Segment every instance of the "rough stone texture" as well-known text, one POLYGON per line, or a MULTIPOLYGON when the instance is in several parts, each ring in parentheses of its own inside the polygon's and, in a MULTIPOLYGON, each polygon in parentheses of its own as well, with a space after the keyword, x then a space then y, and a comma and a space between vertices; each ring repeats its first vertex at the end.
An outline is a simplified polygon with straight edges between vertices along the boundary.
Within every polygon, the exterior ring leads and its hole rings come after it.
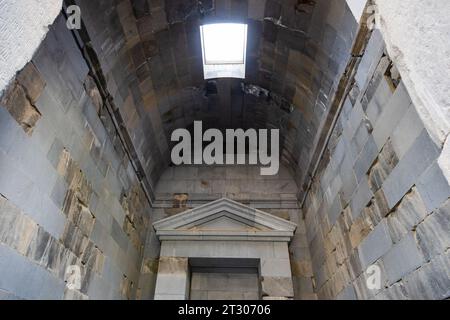
POLYGON ((423 299, 442 300, 450 298, 450 273, 448 267, 450 263, 450 257, 447 250, 447 252, 437 256, 431 261, 416 271, 409 275, 404 279, 404 283, 406 290, 409 299, 418 299, 425 300, 423 299))
POLYGON ((107 86, 121 115, 137 149, 138 156, 152 185, 156 185, 165 168, 170 162, 170 136, 173 130, 179 128, 191 128, 194 120, 204 120, 204 127, 227 128, 280 128, 281 134, 282 162, 295 172, 297 183, 302 186, 315 144, 315 140, 330 109, 331 101, 341 76, 351 55, 350 50, 357 25, 345 0, 321 0, 298 3, 273 0, 261 2, 247 1, 216 2, 212 1, 192 2, 182 5, 177 1, 160 1, 154 4, 143 1, 118 1, 106 2, 79 0, 85 23, 102 68, 108 80, 107 86), (230 17, 235 20, 248 23, 249 35, 247 66, 245 83, 259 86, 271 92, 268 98, 243 92, 240 80, 220 79, 206 84, 203 78, 199 25, 204 21, 209 23, 230 17), (276 23, 282 15, 281 25, 276 23), (105 18, 98 19, 99 14, 105 18))
POLYGON ((398 79, 391 78, 392 62, 384 52, 379 32, 374 32, 357 71, 357 80, 343 103, 343 108, 331 135, 330 140, 303 207, 309 246, 312 257, 312 271, 314 278, 314 289, 320 299, 447 299, 449 294, 448 273, 444 266, 448 257, 450 227, 448 223, 448 187, 447 174, 440 162, 445 151, 435 144, 427 131, 416 105, 411 103, 409 92, 411 88, 398 79), (381 268, 382 286, 381 290, 369 290, 366 284, 367 276, 366 269, 374 264, 381 268), (342 210, 338 213, 334 199, 329 197, 329 189, 337 174, 342 182, 338 192, 342 210))
POLYGON ((383 184, 383 190, 388 202, 390 208, 393 208, 402 198, 406 192, 411 189, 415 182, 418 182, 420 176, 437 158, 440 151, 429 137, 425 130, 416 140, 410 149, 400 161, 383 184))
POLYGON ((189 291, 189 277, 188 270, 189 266, 188 262, 188 258, 170 257, 161 257, 159 262, 158 277, 156 284, 155 300, 160 300, 168 299, 177 300, 183 300, 187 298, 189 291))
POLYGON ((409 232, 415 230, 418 225, 426 218, 428 212, 422 199, 416 188, 413 188, 411 192, 406 195, 400 205, 388 216, 387 220, 390 231, 391 237, 396 244, 399 241, 409 232))
POLYGON ((403 278, 405 275, 413 271, 421 266, 424 262, 423 256, 419 250, 417 242, 415 238, 414 234, 410 233, 403 239, 398 244, 394 245, 390 251, 382 258, 383 262, 387 275, 390 284, 392 284, 403 278))
POLYGON ((450 217, 449 213, 450 207, 450 201, 447 201, 443 206, 424 220, 417 228, 417 235, 418 241, 428 261, 429 260, 440 253, 447 252, 450 247, 450 217))
MULTIPOLYGON (((98 108, 98 96, 91 93, 96 88, 84 86, 89 70, 63 19, 59 17, 31 60, 11 83, 10 90, 3 95, 0 110, 0 204, 0 234, 1 260, 8 264, 1 267, 0 288, 7 292, 7 296, 28 299, 120 299, 135 298, 138 291, 143 249, 148 230, 149 204, 139 185, 138 180, 122 147, 109 115, 98 108), (67 267, 72 265, 79 266, 81 270, 81 289, 69 291, 64 283, 67 267)), ((42 3, 38 12, 46 8, 46 3, 42 3)), ((16 6, 19 10, 23 4, 16 6)))
MULTIPOLYGON (((204 1, 180 6, 179 1, 80 1, 92 48, 106 77, 102 88, 88 74, 89 70, 62 17, 58 18, 30 62, 31 57, 61 6, 61 0, 37 4, 1 2, 0 49, 0 91, 4 90, 16 71, 24 66, 0 101, 0 297, 19 299, 119 299, 153 299, 160 248, 150 223, 225 195, 295 222, 300 226, 283 261, 291 263, 292 275, 284 268, 277 269, 273 258, 265 261, 264 272, 277 275, 264 277, 265 299, 289 298, 400 299, 410 298, 449 299, 448 281, 450 152, 448 110, 448 51, 439 37, 448 35, 447 1, 426 2, 415 0, 404 2, 376 0, 381 17, 381 32, 374 32, 362 57, 350 53, 356 27, 344 0, 302 1, 296 4, 289 1, 204 1), (204 120, 208 127, 280 128, 282 133, 282 160, 285 166, 277 177, 261 178, 253 168, 188 168, 163 170, 168 167, 169 135, 174 128, 189 127, 194 120, 204 120), (248 22, 250 34, 247 85, 254 84, 271 92, 259 97, 242 89, 240 81, 227 79, 205 84, 202 78, 198 28, 201 11, 209 23, 227 16, 248 22), (156 194, 152 210, 114 126, 119 115, 156 194), (357 64, 356 81, 345 92, 342 110, 333 129, 325 123, 341 75, 350 57, 357 64), (300 214, 296 194, 306 190, 307 171, 319 137, 331 128, 331 135, 300 214), (367 290, 365 268, 374 262, 382 268, 383 288, 374 292, 367 290), (81 290, 66 290, 64 282, 67 265, 79 265, 82 270, 81 290), (114 119, 105 107, 101 91, 107 88, 118 109, 114 119), (401 76, 391 74, 396 67, 401 76)), ((232 256, 243 255, 234 246, 216 246, 217 251, 232 256)), ((192 242, 180 250, 191 251, 192 242)), ((275 256, 281 252, 273 247, 271 253, 275 256)), ((248 255, 259 248, 246 248, 248 255)), ((185 298, 177 293, 170 298, 185 298)))
POLYGON ((197 273, 193 272, 191 276, 190 297, 191 300, 259 300, 259 280, 256 271, 254 274, 248 273, 237 274, 229 273, 197 273))
POLYGON ((294 297, 294 293, 292 285, 292 277, 268 277, 266 276, 262 278, 261 284, 261 288, 263 297, 280 297, 289 298, 294 297))
POLYGON ((0 22, 0 43, 2 43, 0 51, 0 95, 1 95, 11 79, 15 76, 16 72, 24 67, 26 63, 30 61, 33 55, 48 31, 48 26, 51 25, 61 10, 62 4, 62 0, 45 0, 38 3, 33 1, 23 1, 19 2, 3 1, 0 2, 0 11, 2 15, 0 22))
POLYGON ((379 26, 384 36, 390 56, 392 57, 404 79, 405 84, 420 115, 435 141, 441 144, 445 141, 450 131, 450 108, 449 93, 448 95, 449 80, 444 70, 448 70, 450 66, 447 43, 441 41, 442 37, 448 36, 449 24, 446 13, 450 10, 450 3, 443 0, 425 2, 418 0, 411 0, 407 2, 400 2, 385 0, 375 0, 380 17, 377 22, 382 22, 379 26), (423 34, 427 35, 425 40, 421 40, 423 34), (435 61, 442 61, 437 65, 435 61), (403 36, 407 33, 408 37, 403 36))
MULTIPOLYGON (((41 114, 34 104, 44 88, 38 86, 34 89, 31 85, 27 85, 30 91, 19 82, 14 82, 6 91, 0 102, 0 104, 4 106, 27 134, 31 135, 36 124, 41 117, 41 114)), ((20 75, 26 73, 25 69, 20 75)))
POLYGON ((372 264, 386 253, 387 253, 392 246, 392 241, 390 237, 388 229, 385 220, 384 223, 380 223, 363 241, 358 249, 360 256, 363 269, 367 268, 368 266, 372 264))

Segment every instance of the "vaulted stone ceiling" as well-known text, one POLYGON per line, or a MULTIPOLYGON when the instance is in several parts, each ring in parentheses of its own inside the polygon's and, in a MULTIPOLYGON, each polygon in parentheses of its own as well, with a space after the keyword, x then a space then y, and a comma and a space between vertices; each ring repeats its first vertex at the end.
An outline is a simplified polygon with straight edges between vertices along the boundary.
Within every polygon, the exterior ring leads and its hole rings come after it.
POLYGON ((164 168, 170 164, 170 134, 175 128, 189 128, 195 120, 204 120, 204 127, 227 128, 280 128, 282 138, 282 161, 290 167, 299 185, 301 185, 314 147, 315 139, 326 116, 340 77, 346 66, 357 27, 356 22, 344 0, 106 0, 81 0, 75 2, 81 6, 83 19, 107 82, 108 89, 123 118, 146 174, 152 183, 156 183, 164 168), (236 21, 249 23, 246 80, 223 79, 208 83, 203 78, 199 25, 218 21, 236 21), (254 88, 268 90, 269 94, 263 94, 254 88))

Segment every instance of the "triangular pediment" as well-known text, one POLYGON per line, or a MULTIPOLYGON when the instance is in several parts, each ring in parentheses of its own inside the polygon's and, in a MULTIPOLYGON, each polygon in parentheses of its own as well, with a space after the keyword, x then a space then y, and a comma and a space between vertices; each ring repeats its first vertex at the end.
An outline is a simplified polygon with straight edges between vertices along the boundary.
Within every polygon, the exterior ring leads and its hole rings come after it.
POLYGON ((289 241, 293 234, 296 228, 296 224, 277 217, 270 214, 228 199, 223 198, 171 217, 159 221, 154 223, 154 227, 160 240, 172 240, 193 239, 198 240, 215 239, 224 241, 227 240, 272 240, 289 241))

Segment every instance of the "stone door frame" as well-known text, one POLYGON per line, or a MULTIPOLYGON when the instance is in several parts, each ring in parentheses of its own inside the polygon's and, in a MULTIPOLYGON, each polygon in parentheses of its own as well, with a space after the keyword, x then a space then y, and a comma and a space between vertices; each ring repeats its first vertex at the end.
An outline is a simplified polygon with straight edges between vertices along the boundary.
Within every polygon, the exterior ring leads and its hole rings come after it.
POLYGON ((161 244, 161 249, 155 294, 155 300, 189 300, 190 280, 190 270, 189 263, 190 259, 254 259, 259 261, 260 279, 260 285, 263 299, 290 299, 294 296, 288 245, 293 236, 296 229, 296 224, 228 199, 224 198, 174 216, 159 221, 153 224, 161 244), (225 226, 221 228, 208 226, 218 221, 225 221, 225 226))

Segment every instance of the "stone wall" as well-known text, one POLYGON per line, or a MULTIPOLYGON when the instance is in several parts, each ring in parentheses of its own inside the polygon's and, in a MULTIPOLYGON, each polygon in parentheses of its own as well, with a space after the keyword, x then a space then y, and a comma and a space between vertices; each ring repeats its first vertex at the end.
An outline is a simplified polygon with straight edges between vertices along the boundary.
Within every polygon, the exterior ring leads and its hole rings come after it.
POLYGON ((259 281, 257 273, 243 273, 239 274, 229 273, 209 273, 193 272, 191 276, 190 293, 190 299, 195 300, 260 300, 259 285, 259 281))
POLYGON ((303 209, 305 217, 308 241, 312 259, 315 291, 320 299, 449 299, 450 278, 448 274, 450 238, 450 186, 437 162, 442 152, 442 146, 435 144, 426 129, 395 66, 386 53, 383 39, 379 31, 374 31, 357 71, 355 82, 345 101, 303 209), (381 269, 382 283, 380 290, 369 290, 366 282, 369 275, 365 272, 373 264, 381 269))
MULTIPOLYGON (((449 92, 450 84, 448 73, 450 66, 450 49, 449 42, 441 40, 449 37, 450 23, 447 12, 450 12, 450 2, 443 0, 430 1, 412 0, 404 1, 374 0, 379 15, 378 26, 381 30, 385 39, 388 52, 397 65, 402 74, 406 86, 410 91, 411 97, 433 140, 437 143, 441 144, 445 142, 449 143, 448 138, 450 131, 450 96, 449 92)), ((447 164, 450 163, 450 155, 443 155, 447 164)), ((445 170, 450 173, 449 166, 445 170)), ((450 176, 446 177, 450 180, 450 176)))
POLYGON ((351 56, 351 48, 357 29, 357 24, 345 0, 290 1, 272 0, 218 0, 214 1, 176 0, 153 1, 141 0, 120 0, 102 1, 76 0, 83 13, 82 18, 107 81, 107 86, 129 133, 150 184, 155 187, 160 175, 170 162, 170 135, 174 129, 190 127, 194 120, 204 120, 205 127, 222 128, 279 128, 281 133, 281 160, 295 172, 298 185, 304 185, 311 159, 341 77, 351 56), (204 82, 199 25, 224 20, 248 23, 248 39, 246 76, 245 83, 259 86, 271 93, 269 97, 244 94, 239 80, 218 80, 214 91, 204 82))
POLYGON ((89 70, 70 32, 65 26, 64 20, 60 15, 31 60, 11 84, 1 99, 0 116, 0 298, 41 299, 129 299, 137 297, 141 262, 149 223, 150 206, 141 189, 133 169, 116 133, 112 119, 103 107, 103 102, 98 89, 88 74, 89 70), (66 285, 68 280, 67 269, 77 265, 81 271, 81 289, 69 290, 66 285))
MULTIPOLYGON (((304 222, 301 217, 296 197, 297 187, 293 178, 286 167, 281 167, 278 176, 259 176, 259 166, 181 166, 179 167, 171 167, 163 173, 156 189, 156 196, 152 216, 152 222, 183 212, 191 208, 225 197, 273 214, 277 216, 296 223, 298 227, 289 248, 294 284, 294 291, 296 299, 316 299, 312 289, 312 271, 309 251, 306 239, 306 231, 304 222)), ((154 230, 150 230, 147 238, 146 253, 143 264, 142 287, 146 294, 142 298, 152 298, 156 279, 160 244, 154 230)))

